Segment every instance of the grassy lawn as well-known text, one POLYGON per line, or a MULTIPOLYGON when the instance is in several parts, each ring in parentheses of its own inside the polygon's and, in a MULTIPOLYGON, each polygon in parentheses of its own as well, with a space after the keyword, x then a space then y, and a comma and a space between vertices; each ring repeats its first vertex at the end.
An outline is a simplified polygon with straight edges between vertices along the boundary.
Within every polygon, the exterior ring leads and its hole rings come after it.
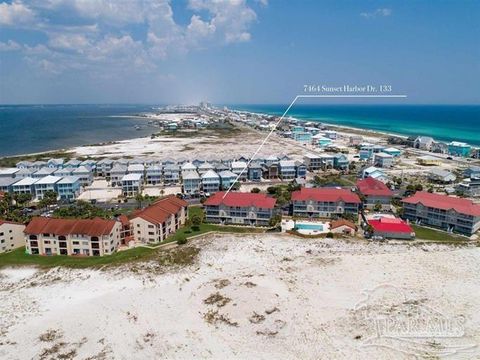
MULTIPOLYGON (((199 230, 193 230, 191 226, 186 226, 180 229, 174 234, 167 239, 167 242, 176 241, 184 237, 189 237, 203 234, 204 233, 212 231, 224 232, 241 233, 260 233, 265 231, 264 229, 260 228, 240 226, 226 226, 211 224, 203 223, 199 225, 199 230)), ((199 215, 203 220, 204 214, 203 209, 200 207, 189 207, 189 220, 191 220, 194 216, 199 215)))
POLYGON ((432 229, 415 225, 411 225, 415 232, 417 239, 437 241, 448 242, 456 242, 469 240, 466 238, 458 235, 450 234, 432 229))
MULTIPOLYGON (((48 256, 30 255, 25 253, 25 248, 22 247, 11 252, 0 255, 0 268, 10 266, 34 265, 43 268, 49 268, 59 266, 74 268, 81 268, 109 266, 115 266, 138 261, 153 260, 163 258, 166 252, 161 249, 151 249, 143 247, 139 247, 118 252, 112 255, 100 257, 91 257, 53 256, 48 256)), ((188 225, 178 230, 175 234, 171 236, 162 244, 174 242, 184 237, 188 237, 202 234, 211 231, 245 233, 254 233, 264 232, 264 229, 248 227, 222 226, 202 223, 198 231, 194 231, 188 225)), ((189 219, 191 220, 193 216, 198 215, 203 219, 203 209, 200 207, 189 207, 189 219)))
POLYGON ((158 251, 146 248, 140 247, 115 253, 112 255, 101 257, 88 257, 56 256, 48 256, 30 255, 25 253, 25 248, 23 247, 10 252, 0 255, 0 268, 10 266, 34 265, 43 268, 62 266, 74 268, 100 267, 106 265, 120 265, 129 262, 141 260, 146 260, 158 251))

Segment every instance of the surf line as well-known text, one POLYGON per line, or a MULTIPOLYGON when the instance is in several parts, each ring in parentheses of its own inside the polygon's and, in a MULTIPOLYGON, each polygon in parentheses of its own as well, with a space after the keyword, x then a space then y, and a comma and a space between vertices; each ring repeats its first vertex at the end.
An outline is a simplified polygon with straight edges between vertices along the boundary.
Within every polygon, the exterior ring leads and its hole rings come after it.
POLYGON ((235 180, 230 186, 223 196, 222 199, 226 197, 251 163, 255 158, 258 153, 282 121, 288 112, 298 99, 303 98, 406 98, 408 95, 317 95, 312 94, 308 95, 297 95, 293 100, 279 119, 272 128, 260 145, 253 154, 247 162, 245 167, 242 170, 237 176, 235 180))

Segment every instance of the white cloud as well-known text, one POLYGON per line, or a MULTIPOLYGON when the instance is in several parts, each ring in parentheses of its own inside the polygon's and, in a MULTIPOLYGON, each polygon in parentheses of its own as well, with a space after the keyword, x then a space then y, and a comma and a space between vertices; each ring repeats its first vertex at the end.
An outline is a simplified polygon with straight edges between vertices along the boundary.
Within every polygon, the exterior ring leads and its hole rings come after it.
POLYGON ((385 17, 392 15, 392 10, 387 8, 379 8, 371 12, 363 12, 359 15, 365 18, 385 17))
POLYGON ((15 1, 11 4, 5 3, 0 3, 0 24, 12 26, 13 25, 17 26, 28 23, 34 20, 35 16, 34 12, 28 7, 19 1, 15 1))
POLYGON ((257 15, 245 0, 189 0, 188 7, 193 13, 187 25, 180 25, 175 20, 170 0, 35 0, 26 5, 20 0, 16 0, 11 4, 0 4, 0 22, 19 28, 26 28, 46 35, 47 40, 33 46, 17 44, 15 38, 5 43, 0 43, 0 50, 6 51, 21 50, 29 64, 51 74, 57 74, 74 69, 87 71, 107 77, 109 72, 150 71, 156 68, 159 62, 169 57, 217 44, 226 45, 237 42, 248 42, 252 36, 250 30, 251 26, 257 19, 257 15), (135 32, 130 25, 144 29, 143 33, 135 32), (67 14, 71 22, 60 21, 67 14))
POLYGON ((221 33, 223 33, 223 40, 227 43, 238 42, 242 42, 250 40, 251 36, 249 29, 252 23, 256 21, 257 17, 255 12, 247 4, 245 0, 218 1, 219 0, 189 0, 189 7, 193 10, 200 11, 205 10, 209 12, 211 16, 210 24, 214 25, 217 30, 221 33))
POLYGON ((22 49, 22 46, 16 42, 11 40, 6 41, 8 42, 0 42, 0 51, 17 51, 22 49))

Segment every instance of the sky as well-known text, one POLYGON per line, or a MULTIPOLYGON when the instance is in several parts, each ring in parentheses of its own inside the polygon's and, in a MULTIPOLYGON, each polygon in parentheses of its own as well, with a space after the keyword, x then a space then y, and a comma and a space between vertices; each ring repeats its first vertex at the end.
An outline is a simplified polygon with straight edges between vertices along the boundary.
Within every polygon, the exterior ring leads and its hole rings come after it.
POLYGON ((0 104, 61 103, 134 103, 163 104, 196 103, 203 100, 218 104, 288 103, 298 94, 302 94, 305 84, 330 86, 357 85, 390 85, 393 93, 408 95, 402 102, 425 104, 480 104, 480 1, 400 1, 242 0, 22 0, 0 1, 0 104))

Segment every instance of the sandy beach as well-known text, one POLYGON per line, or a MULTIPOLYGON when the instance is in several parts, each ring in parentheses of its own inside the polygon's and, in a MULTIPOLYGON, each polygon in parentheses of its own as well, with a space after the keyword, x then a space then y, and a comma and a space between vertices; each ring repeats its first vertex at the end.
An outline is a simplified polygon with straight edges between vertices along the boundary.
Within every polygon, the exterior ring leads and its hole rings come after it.
POLYGON ((188 245, 200 248, 200 252, 192 264, 182 267, 160 267, 154 263, 143 263, 110 270, 78 270, 57 268, 45 271, 28 268, 4 269, 0 272, 1 325, 2 339, 0 353, 1 359, 47 359, 70 358, 89 359, 202 358, 223 359, 227 358, 342 359, 410 359, 422 357, 478 358, 480 340, 479 291, 480 251, 478 247, 461 248, 445 245, 378 244, 355 241, 298 239, 280 235, 217 235, 193 241, 188 245), (434 322, 439 317, 453 326, 437 337, 416 338, 421 326, 410 329, 410 338, 379 336, 376 320, 385 319, 401 325, 411 317, 434 322))

